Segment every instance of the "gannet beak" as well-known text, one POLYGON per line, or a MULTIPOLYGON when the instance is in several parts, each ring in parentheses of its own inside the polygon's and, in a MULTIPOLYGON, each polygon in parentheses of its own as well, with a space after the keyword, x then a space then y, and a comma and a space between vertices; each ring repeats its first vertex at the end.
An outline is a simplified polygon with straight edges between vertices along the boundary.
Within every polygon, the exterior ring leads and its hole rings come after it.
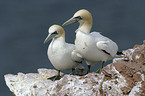
POLYGON ((50 40, 56 36, 56 34, 52 34, 50 33, 46 38, 44 42, 44 44, 48 42, 50 40))
POLYGON ((78 22, 80 20, 77 18, 73 17, 71 18, 64 23, 63 24, 62 26, 65 26, 75 22, 78 22))

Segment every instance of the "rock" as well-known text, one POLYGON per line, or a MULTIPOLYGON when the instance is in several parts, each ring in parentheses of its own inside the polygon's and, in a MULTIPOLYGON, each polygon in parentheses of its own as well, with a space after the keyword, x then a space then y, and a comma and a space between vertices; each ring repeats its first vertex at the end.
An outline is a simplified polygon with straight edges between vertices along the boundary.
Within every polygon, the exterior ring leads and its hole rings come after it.
POLYGON ((93 96, 97 94, 100 94, 100 90, 101 84, 103 80, 104 76, 103 74, 94 73, 90 73, 84 76, 66 75, 62 76, 64 77, 59 80, 53 81, 52 81, 46 78, 52 77, 49 74, 51 73, 55 75, 57 74, 57 71, 49 69, 38 69, 38 73, 34 74, 28 74, 18 73, 18 75, 9 75, 11 74, 5 75, 6 85, 7 83, 7 85, 13 93, 17 96, 50 96, 48 95, 61 96, 74 95, 78 95, 80 96, 85 94, 88 95, 93 96))
POLYGON ((118 58, 113 59, 113 63, 109 64, 105 67, 102 69, 102 73, 100 74, 92 72, 84 76, 80 76, 65 74, 61 73, 61 75, 65 75, 59 80, 57 80, 53 81, 47 78, 57 75, 57 71, 56 70, 48 69, 42 68, 44 69, 38 69, 38 73, 27 73, 29 74, 18 73, 17 75, 9 74, 5 75, 5 81, 11 92, 17 96, 125 96, 145 96, 145 44, 145 40, 143 45, 135 45, 133 49, 124 50, 123 53, 124 53, 124 57, 118 58))

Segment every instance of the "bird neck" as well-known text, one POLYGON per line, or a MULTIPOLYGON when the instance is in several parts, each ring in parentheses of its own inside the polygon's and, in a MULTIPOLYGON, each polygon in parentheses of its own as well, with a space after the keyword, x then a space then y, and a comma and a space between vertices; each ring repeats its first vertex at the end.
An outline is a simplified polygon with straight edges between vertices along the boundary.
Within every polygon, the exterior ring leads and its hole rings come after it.
POLYGON ((91 30, 92 26, 92 20, 88 20, 90 21, 80 22, 80 24, 78 30, 79 30, 87 34, 89 34, 91 30))
POLYGON ((65 36, 59 36, 61 37, 57 37, 52 40, 54 41, 64 43, 65 43, 65 36))

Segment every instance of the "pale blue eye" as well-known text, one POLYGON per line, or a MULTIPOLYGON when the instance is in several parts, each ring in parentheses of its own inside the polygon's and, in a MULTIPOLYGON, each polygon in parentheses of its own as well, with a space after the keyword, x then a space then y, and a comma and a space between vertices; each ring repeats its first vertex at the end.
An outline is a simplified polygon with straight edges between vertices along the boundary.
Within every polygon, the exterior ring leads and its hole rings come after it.
POLYGON ((78 17, 74 17, 77 19, 82 20, 81 16, 76 16, 78 17))
POLYGON ((56 30, 55 32, 51 33, 54 34, 58 34, 56 30))

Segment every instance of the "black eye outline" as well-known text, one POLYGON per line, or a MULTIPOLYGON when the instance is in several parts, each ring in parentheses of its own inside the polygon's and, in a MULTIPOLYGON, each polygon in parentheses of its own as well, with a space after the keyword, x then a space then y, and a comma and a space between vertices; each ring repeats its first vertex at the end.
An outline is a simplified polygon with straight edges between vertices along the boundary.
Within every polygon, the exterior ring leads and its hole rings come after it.
POLYGON ((82 20, 81 16, 77 16, 77 17, 74 18, 77 19, 82 20))
POLYGON ((54 34, 58 34, 56 30, 55 32, 51 33, 54 34))

